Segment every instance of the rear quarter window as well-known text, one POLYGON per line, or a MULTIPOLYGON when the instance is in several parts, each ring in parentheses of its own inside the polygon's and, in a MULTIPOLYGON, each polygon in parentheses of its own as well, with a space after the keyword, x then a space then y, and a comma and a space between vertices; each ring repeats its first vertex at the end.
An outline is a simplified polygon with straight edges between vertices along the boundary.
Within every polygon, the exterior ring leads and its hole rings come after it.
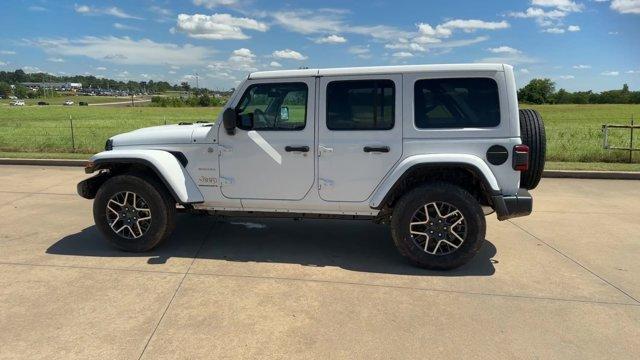
POLYGON ((465 128, 471 127, 480 128, 497 127, 500 123, 500 109, 498 87, 494 79, 487 78, 449 78, 445 79, 426 79, 416 81, 414 85, 414 123, 417 128, 422 129, 465 128))

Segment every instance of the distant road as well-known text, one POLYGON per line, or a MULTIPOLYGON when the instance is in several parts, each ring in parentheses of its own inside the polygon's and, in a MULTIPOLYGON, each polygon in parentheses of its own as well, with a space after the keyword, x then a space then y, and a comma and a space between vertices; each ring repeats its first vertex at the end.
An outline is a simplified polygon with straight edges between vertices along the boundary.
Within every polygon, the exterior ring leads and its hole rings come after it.
MULTIPOLYGON (((118 105, 125 105, 133 103, 130 100, 128 101, 115 102, 101 103, 95 103, 91 104, 90 102, 89 106, 99 106, 118 105)), ((139 103, 143 103, 152 101, 150 99, 146 99, 144 100, 135 100, 133 101, 134 104, 139 103)))

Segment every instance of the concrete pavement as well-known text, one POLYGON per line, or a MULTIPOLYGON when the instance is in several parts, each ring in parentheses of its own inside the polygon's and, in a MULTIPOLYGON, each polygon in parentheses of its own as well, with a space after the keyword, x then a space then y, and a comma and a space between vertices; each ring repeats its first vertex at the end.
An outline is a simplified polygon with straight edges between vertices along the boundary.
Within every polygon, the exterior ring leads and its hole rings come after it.
POLYGON ((75 196, 75 184, 85 176, 79 168, 24 166, 0 166, 0 358, 101 358, 144 359, 167 358, 459 358, 636 358, 640 350, 640 221, 640 181, 545 179, 534 193, 534 215, 501 223, 489 215, 487 240, 471 264, 451 272, 430 272, 407 266, 394 249, 387 227, 362 221, 341 221, 237 219, 222 222, 206 217, 182 215, 171 241, 149 254, 127 254, 108 247, 92 225, 91 202, 75 196))

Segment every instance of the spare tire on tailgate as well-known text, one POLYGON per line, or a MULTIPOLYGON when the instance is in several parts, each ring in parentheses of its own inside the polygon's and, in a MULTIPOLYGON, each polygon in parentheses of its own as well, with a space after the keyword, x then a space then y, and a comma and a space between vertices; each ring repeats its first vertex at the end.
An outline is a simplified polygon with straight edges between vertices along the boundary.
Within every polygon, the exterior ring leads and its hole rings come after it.
POLYGON ((521 173, 520 187, 528 189, 532 189, 536 188, 541 178, 544 169, 546 149, 546 140, 544 124, 541 116, 536 110, 526 109, 519 109, 520 128, 522 143, 529 147, 529 165, 528 170, 521 173))

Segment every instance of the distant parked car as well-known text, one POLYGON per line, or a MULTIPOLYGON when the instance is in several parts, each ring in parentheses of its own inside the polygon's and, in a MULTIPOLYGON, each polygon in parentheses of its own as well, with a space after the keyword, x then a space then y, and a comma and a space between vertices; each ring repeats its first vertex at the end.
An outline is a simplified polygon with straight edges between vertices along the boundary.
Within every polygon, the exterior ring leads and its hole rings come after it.
POLYGON ((25 102, 22 100, 15 100, 10 103, 11 106, 25 106, 25 102))
POLYGON ((80 101, 79 104, 79 106, 88 106, 88 103, 83 101, 80 101))
POLYGON ((13 100, 17 100, 19 99, 15 96, 9 96, 8 99, 13 100))
POLYGON ((66 100, 63 104, 65 106, 71 106, 75 103, 74 102, 70 100, 66 100))
POLYGON ((41 101, 37 103, 37 105, 41 106, 45 106, 50 104, 47 102, 41 101))

